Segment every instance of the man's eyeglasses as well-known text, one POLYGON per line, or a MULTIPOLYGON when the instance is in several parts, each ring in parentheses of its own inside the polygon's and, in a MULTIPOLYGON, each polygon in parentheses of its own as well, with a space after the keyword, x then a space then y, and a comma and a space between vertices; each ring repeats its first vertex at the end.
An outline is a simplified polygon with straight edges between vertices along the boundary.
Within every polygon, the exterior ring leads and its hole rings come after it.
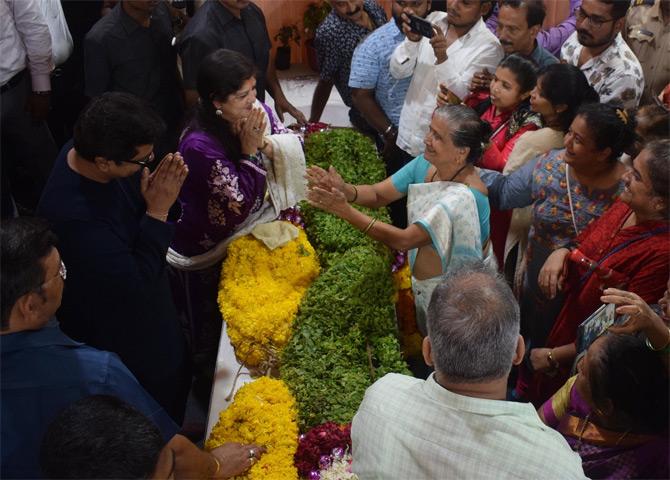
POLYGON ((589 15, 580 7, 575 11, 576 21, 583 22, 584 20, 588 20, 588 22, 592 27, 596 29, 601 27, 606 23, 613 22, 617 20, 616 18, 608 19, 604 19, 597 16, 589 15))
POLYGON ((67 271, 66 267, 64 263, 61 258, 58 273, 47 280, 43 282, 41 286, 43 286, 50 282, 59 276, 63 279, 61 280, 66 280, 67 275, 67 271))
POLYGON ((154 160, 155 156, 153 150, 150 154, 142 159, 138 160, 119 160, 124 163, 129 163, 142 166, 142 167, 146 167, 150 165, 154 160))

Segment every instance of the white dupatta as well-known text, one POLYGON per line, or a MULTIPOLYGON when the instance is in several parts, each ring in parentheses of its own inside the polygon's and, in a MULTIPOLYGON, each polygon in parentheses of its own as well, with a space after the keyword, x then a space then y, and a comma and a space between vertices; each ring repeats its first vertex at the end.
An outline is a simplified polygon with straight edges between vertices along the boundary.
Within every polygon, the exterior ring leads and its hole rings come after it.
MULTIPOLYGON (((178 269, 189 271, 204 269, 213 265, 225 258, 228 245, 237 238, 248 234, 258 225, 274 221, 279 216, 280 212, 295 205, 306 198, 306 184, 304 177, 306 168, 304 152, 299 137, 291 133, 271 134, 271 122, 264 109, 266 116, 265 137, 272 145, 274 159, 270 159, 261 153, 261 158, 267 173, 266 177, 267 195, 260 209, 249 216, 237 229, 234 234, 218 243, 215 247, 202 254, 190 257, 182 255, 169 247, 166 258, 169 264, 178 269)), ((257 100, 255 107, 264 108, 257 100)))

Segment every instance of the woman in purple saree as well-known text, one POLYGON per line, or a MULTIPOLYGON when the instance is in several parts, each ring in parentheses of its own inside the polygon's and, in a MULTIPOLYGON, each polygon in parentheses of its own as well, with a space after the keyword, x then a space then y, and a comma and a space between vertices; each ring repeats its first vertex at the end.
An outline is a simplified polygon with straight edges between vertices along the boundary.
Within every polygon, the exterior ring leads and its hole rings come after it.
POLYGON ((570 379, 557 393, 540 408, 538 412, 545 423, 563 434, 570 445, 581 456, 585 474, 590 478, 668 478, 670 474, 668 464, 668 375, 661 356, 668 353, 652 351, 642 339, 631 335, 607 334, 594 341, 578 367, 578 374, 570 379))

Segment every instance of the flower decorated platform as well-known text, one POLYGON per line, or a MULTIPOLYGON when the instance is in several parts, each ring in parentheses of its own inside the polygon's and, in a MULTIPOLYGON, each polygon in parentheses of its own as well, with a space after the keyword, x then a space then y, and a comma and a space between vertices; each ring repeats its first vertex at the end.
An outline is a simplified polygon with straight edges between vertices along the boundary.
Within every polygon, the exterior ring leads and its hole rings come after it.
MULTIPOLYGON (((305 204, 299 206, 305 227, 293 241, 273 250, 249 235, 231 243, 222 270, 219 301, 224 320, 209 418, 207 447, 212 448, 230 440, 265 445, 268 452, 246 474, 248 479, 352 479, 349 425, 369 385, 389 372, 408 373, 398 339, 397 301, 407 298, 409 282, 406 268, 394 273, 396 260, 390 251, 344 221, 305 204)), ((348 129, 337 129, 309 135, 305 144, 307 164, 327 168, 332 164, 348 183, 371 184, 385 179, 385 169, 370 140, 348 129)), ((371 216, 389 222, 386 210, 363 210, 371 216)))

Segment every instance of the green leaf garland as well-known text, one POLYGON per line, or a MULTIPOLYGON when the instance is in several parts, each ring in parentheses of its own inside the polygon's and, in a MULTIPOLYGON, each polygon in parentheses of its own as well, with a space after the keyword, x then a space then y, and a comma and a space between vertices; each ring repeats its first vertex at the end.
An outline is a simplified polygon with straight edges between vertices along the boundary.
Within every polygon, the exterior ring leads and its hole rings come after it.
MULTIPOLYGON (((305 294, 293 327, 293 335, 283 352, 280 373, 296 398, 301 431, 329 420, 343 424, 351 421, 369 385, 388 372, 409 373, 400 353, 394 307, 392 299, 394 293, 390 267, 391 259, 390 251, 341 219, 304 204, 302 211, 306 221, 306 232, 325 269, 305 294)), ((333 165, 347 182, 358 184, 371 184, 385 179, 385 168, 369 139, 351 130, 339 129, 311 135, 305 144, 307 163, 325 168, 333 165)), ((360 208, 367 214, 389 223, 387 209, 372 210, 360 208)))

